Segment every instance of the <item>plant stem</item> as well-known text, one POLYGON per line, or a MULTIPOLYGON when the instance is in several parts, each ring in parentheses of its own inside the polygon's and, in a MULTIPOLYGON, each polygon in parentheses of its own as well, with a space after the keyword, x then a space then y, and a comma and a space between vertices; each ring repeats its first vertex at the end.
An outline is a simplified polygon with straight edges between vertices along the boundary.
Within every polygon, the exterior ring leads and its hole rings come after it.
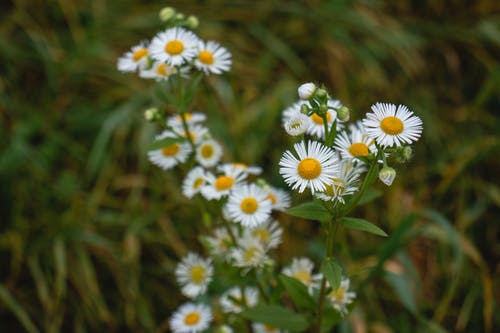
MULTIPOLYGON (((321 282, 319 298, 318 297, 317 317, 316 332, 321 333, 321 329, 323 312, 323 308, 326 295, 326 279, 324 275, 321 282)), ((333 258, 333 244, 337 228, 336 219, 334 218, 328 222, 327 236, 327 240, 326 258, 333 258)))

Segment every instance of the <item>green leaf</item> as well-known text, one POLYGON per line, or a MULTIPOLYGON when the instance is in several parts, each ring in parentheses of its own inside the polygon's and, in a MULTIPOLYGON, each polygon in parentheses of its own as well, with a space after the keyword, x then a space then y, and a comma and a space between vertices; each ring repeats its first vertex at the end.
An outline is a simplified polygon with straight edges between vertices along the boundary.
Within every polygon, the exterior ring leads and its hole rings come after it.
POLYGON ((359 230, 386 237, 388 236, 384 231, 368 221, 360 218, 343 217, 341 220, 342 225, 348 228, 359 230))
POLYGON ((157 140, 150 144, 147 148, 148 151, 160 149, 164 147, 167 147, 175 143, 181 142, 185 140, 184 138, 173 138, 167 137, 169 138, 165 138, 158 140, 157 140))
POLYGON ((337 290, 340 287, 342 274, 342 269, 334 260, 330 258, 326 258, 323 262, 321 268, 321 270, 325 277, 328 281, 333 290, 337 290))
POLYGON ((288 330, 292 332, 301 332, 305 330, 310 326, 305 316, 291 311, 279 305, 274 305, 260 304, 242 312, 241 314, 244 318, 280 329, 288 330))
POLYGON ((9 291, 9 290, 2 285, 0 285, 0 300, 17 318, 21 323, 25 330, 30 333, 38 333, 39 331, 31 320, 28 314, 22 306, 18 302, 9 291))
POLYGON ((290 215, 306 219, 323 221, 327 221, 332 217, 329 211, 319 203, 314 201, 310 201, 305 203, 289 208, 286 212, 290 215))
POLYGON ((316 305, 314 300, 309 293, 305 284, 294 278, 283 274, 279 274, 279 279, 288 294, 294 303, 298 308, 314 309, 316 305))
POLYGON ((362 195, 357 204, 358 205, 363 205, 372 201, 381 196, 384 193, 380 190, 374 189, 367 189, 362 195))
POLYGON ((407 279, 403 275, 395 274, 390 272, 386 272, 385 279, 392 287, 397 295, 403 306, 413 314, 417 314, 417 307, 414 295, 413 295, 411 286, 407 279))

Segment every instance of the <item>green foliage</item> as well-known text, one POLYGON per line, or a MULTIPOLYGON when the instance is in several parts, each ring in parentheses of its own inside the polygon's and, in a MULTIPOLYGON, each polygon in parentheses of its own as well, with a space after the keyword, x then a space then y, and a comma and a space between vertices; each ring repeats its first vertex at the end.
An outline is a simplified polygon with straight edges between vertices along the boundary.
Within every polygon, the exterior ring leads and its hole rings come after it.
POLYGON ((340 221, 341 225, 347 228, 363 231, 381 236, 387 236, 387 235, 383 230, 369 222, 363 219, 357 218, 347 217, 343 217, 340 221))
MULTIPOLYGON (((498 242, 500 125, 498 116, 500 89, 500 31, 497 2, 486 0, 470 2, 312 1, 294 2, 278 0, 258 2, 187 1, 170 4, 201 19, 200 36, 218 40, 233 53, 234 68, 227 82, 211 77, 200 83, 205 92, 194 105, 204 105, 210 126, 229 151, 228 159, 261 165, 273 184, 282 184, 275 168, 287 139, 280 127, 280 111, 296 98, 296 84, 308 81, 322 82, 352 109, 352 117, 360 118, 377 100, 404 103, 424 119, 424 134, 408 167, 403 164, 392 187, 379 186, 383 196, 368 191, 357 203, 370 205, 354 212, 391 234, 386 241, 358 232, 340 233, 338 243, 348 242, 349 248, 335 247, 339 261, 348 258, 345 268, 358 295, 355 318, 348 317, 342 331, 351 331, 349 322, 359 321, 369 329, 390 332, 441 331, 462 332, 496 332, 500 326, 494 281, 499 255, 498 242)), ((19 1, 0 4, 0 168, 1 194, 0 258, 4 264, 0 276, 0 332, 116 331, 161 332, 168 330, 165 320, 183 300, 174 290, 173 271, 178 258, 194 247, 198 231, 205 229, 195 205, 178 194, 182 173, 164 173, 148 163, 145 154, 157 130, 143 120, 143 112, 158 95, 150 83, 116 72, 116 57, 159 29, 158 4, 130 1, 19 1)), ((280 215, 287 232, 278 256, 284 260, 301 253, 318 253, 325 245, 310 240, 318 233, 316 223, 297 223, 295 219, 280 215)), ((325 332, 340 320, 333 309, 326 307, 325 332)), ((292 282, 279 279, 288 291, 292 282)), ((298 296, 291 298, 295 306, 300 306, 298 296)))
POLYGON ((303 315, 290 311, 283 307, 276 305, 269 305, 261 304, 242 312, 242 316, 253 321, 258 322, 281 329, 288 330, 292 332, 302 332, 308 327, 308 323, 306 319, 303 315))

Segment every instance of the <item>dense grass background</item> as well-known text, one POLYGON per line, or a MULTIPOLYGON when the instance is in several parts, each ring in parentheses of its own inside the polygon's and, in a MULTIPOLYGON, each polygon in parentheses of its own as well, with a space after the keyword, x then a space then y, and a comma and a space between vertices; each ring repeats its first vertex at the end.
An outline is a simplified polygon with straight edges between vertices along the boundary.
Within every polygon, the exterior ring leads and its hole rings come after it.
MULTIPOLYGON (((209 78, 197 107, 209 115, 209 125, 228 151, 227 159, 262 165, 271 184, 282 185, 275 166, 288 141, 280 125, 280 111, 295 99, 297 84, 308 81, 321 82, 353 110, 353 119, 361 118, 373 102, 382 101, 406 104, 424 119, 424 136, 415 146, 415 158, 400 168, 396 182, 380 198, 354 213, 378 224, 392 235, 389 241, 353 232, 340 235, 349 246, 336 249, 358 292, 357 308, 340 331, 373 332, 499 332, 498 304, 500 187, 498 173, 500 166, 500 4, 494 0, 460 1, 221 1, 112 1, 20 0, 0 3, 0 210, 0 331, 5 332, 86 332, 103 331, 164 332, 167 318, 182 301, 172 274, 176 261, 189 249, 200 249, 193 231, 201 228, 195 205, 180 196, 178 174, 162 172, 147 162, 145 148, 157 130, 142 119, 142 111, 153 103, 153 84, 116 71, 116 58, 139 41, 150 38, 162 27, 156 13, 166 4, 199 17, 202 22, 197 32, 202 38, 219 40, 233 53, 234 69, 225 79, 209 78)), ((323 253, 317 224, 279 216, 287 236, 277 255, 285 264, 294 255, 306 254, 318 259, 323 253), (304 234, 319 239, 311 243, 304 234)))

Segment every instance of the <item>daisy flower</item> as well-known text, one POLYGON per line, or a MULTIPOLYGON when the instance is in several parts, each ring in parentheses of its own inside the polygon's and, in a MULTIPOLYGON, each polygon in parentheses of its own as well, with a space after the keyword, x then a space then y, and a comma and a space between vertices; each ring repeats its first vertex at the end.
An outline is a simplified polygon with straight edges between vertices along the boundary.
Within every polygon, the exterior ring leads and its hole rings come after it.
MULTIPOLYGON (((191 151, 190 145, 186 142, 177 142, 166 146, 160 149, 152 150, 148 152, 148 157, 151 162, 165 170, 172 168, 180 163, 184 163, 187 159, 191 151)), ((174 134, 168 131, 164 131, 164 132, 157 136, 156 139, 158 141, 167 138, 175 138, 174 134)))
POLYGON ((310 259, 303 257, 298 258, 293 258, 292 262, 289 266, 285 267, 282 271, 283 274, 294 278, 298 280, 304 284, 308 289, 311 294, 313 289, 319 287, 319 282, 323 276, 321 274, 317 274, 313 275, 314 263, 310 259))
MULTIPOLYGON (((142 68, 139 73, 139 76, 142 78, 149 79, 164 80, 168 79, 171 75, 177 74, 179 72, 177 68, 169 65, 163 62, 156 62, 148 69, 142 68)), ((180 68, 180 74, 185 77, 187 72, 187 68, 180 68)))
MULTIPOLYGON (((214 230, 213 236, 209 236, 205 237, 209 247, 211 255, 216 256, 222 256, 227 254, 233 243, 231 237, 226 228, 219 228, 214 230)), ((237 230, 233 230, 233 233, 237 234, 237 230)))
POLYGON ((280 166, 279 173, 283 176, 285 181, 293 190, 297 189, 301 194, 306 188, 310 188, 311 192, 324 191, 327 185, 331 184, 331 178, 334 177, 338 169, 338 161, 335 152, 330 148, 316 141, 310 141, 307 144, 303 141, 294 145, 294 149, 299 157, 294 156, 291 151, 286 151, 280 160, 279 164, 280 166))
POLYGON ((268 258, 266 254, 266 250, 264 246, 260 241, 260 240, 253 237, 243 237, 238 240, 238 247, 231 250, 230 256, 234 261, 234 266, 238 267, 255 268, 262 267, 268 258))
POLYGON ((209 307, 202 304, 189 303, 185 303, 173 314, 169 321, 170 327, 174 333, 195 333, 204 331, 208 328, 213 318, 211 310, 209 307))
POLYGON ((340 163, 340 167, 338 171, 335 176, 331 178, 332 183, 326 186, 326 188, 324 191, 315 193, 315 196, 322 200, 327 201, 337 201, 345 205, 344 197, 354 194, 358 189, 358 183, 359 177, 364 168, 355 166, 350 160, 342 160, 340 163))
POLYGON ((210 200, 214 199, 218 200, 225 196, 227 196, 234 187, 236 185, 240 183, 246 179, 246 175, 240 170, 231 168, 223 168, 223 174, 216 176, 209 172, 207 173, 205 179, 207 184, 201 188, 201 193, 206 199, 210 200))
POLYGON ((212 281, 213 269, 210 259, 202 259, 199 255, 192 253, 188 253, 176 267, 175 273, 178 283, 182 286, 181 293, 189 298, 193 298, 205 293, 208 285, 212 281))
POLYGON ((271 213, 271 201, 267 197, 267 193, 260 187, 254 184, 236 186, 230 194, 226 207, 228 215, 233 221, 241 223, 244 227, 254 227, 262 223, 268 219, 271 213))
MULTIPOLYGON (((191 113, 187 112, 184 115, 186 119, 188 126, 192 126, 193 125, 198 124, 206 120, 206 115, 202 113, 196 112, 191 113)), ((174 128, 181 128, 183 127, 181 115, 177 114, 178 115, 174 115, 167 118, 167 125, 174 128)))
POLYGON ((149 50, 153 58, 161 62, 165 62, 172 66, 178 66, 186 63, 193 59, 196 55, 196 47, 199 41, 198 37, 190 31, 179 27, 174 27, 158 34, 153 38, 149 47, 149 50))
POLYGON ((213 73, 214 74, 221 74, 230 70, 231 64, 231 54, 225 48, 221 46, 217 43, 213 41, 204 42, 200 41, 197 47, 197 53, 196 58, 194 64, 196 68, 205 72, 205 74, 213 73))
POLYGON ((264 187, 264 189, 267 193, 267 198, 271 200, 271 206, 272 210, 283 211, 284 211, 291 206, 291 201, 290 194, 286 191, 268 185, 264 187))
MULTIPOLYGON (((307 130, 307 134, 314 136, 321 139, 324 139, 325 135, 324 121, 322 117, 314 113, 310 116, 311 124, 307 130)), ((328 100, 327 104, 329 109, 326 113, 326 118, 329 129, 337 118, 337 111, 330 109, 330 108, 338 108, 343 105, 337 100, 328 100)), ((339 125, 337 121, 337 130, 339 125)))
POLYGON ((366 130, 367 136, 376 140, 378 144, 385 147, 400 146, 404 144, 410 144, 419 139, 423 129, 421 119, 413 114, 405 105, 397 105, 386 103, 377 103, 371 107, 373 113, 367 113, 366 118, 362 120, 366 130))
POLYGON ((277 328, 259 323, 253 323, 252 325, 254 333, 286 333, 289 331, 283 331, 277 328))
POLYGON ((117 66, 118 70, 125 72, 135 72, 138 68, 142 68, 147 65, 148 61, 148 57, 149 51, 145 43, 140 43, 140 44, 133 46, 130 51, 126 52, 123 56, 118 59, 117 66))
MULTIPOLYGON (((310 125, 310 118, 306 115, 305 115, 301 112, 301 108, 303 104, 309 105, 307 101, 298 101, 293 104, 287 108, 282 112, 282 124, 285 129, 286 129, 286 125, 291 119, 295 118, 299 115, 303 115, 307 117, 309 120, 306 124, 310 125)), ((309 127, 308 125, 307 128, 309 127)))
POLYGON ((239 170, 243 172, 247 175, 257 175, 261 174, 262 170, 263 169, 257 166, 250 166, 244 163, 227 163, 222 165, 217 168, 218 170, 222 171, 227 168, 235 170, 239 170))
MULTIPOLYGON (((206 136, 210 133, 209 132, 208 128, 199 124, 194 124, 192 125, 188 125, 188 134, 192 142, 196 145, 200 143, 205 140, 206 140, 206 136)), ((179 132, 182 137, 187 137, 184 129, 181 125, 181 127, 173 128, 178 132, 179 132)))
POLYGON ((205 185, 205 172, 203 168, 198 166, 190 170, 186 176, 183 182, 182 187, 182 192, 187 198, 191 198, 195 195, 200 192, 201 188, 205 185))
POLYGON ((252 307, 256 305, 258 301, 258 290, 253 287, 244 287, 243 296, 242 295, 242 287, 233 287, 225 292, 221 297, 219 301, 223 312, 228 313, 240 313, 244 307, 252 307))
POLYGON ((243 237, 252 237, 258 240, 265 248, 267 250, 277 247, 281 242, 281 238, 283 231, 278 222, 272 219, 268 219, 268 220, 256 227, 252 228, 245 228, 243 237))
POLYGON ((349 292, 349 286, 350 282, 348 278, 342 278, 340 287, 336 290, 332 290, 327 296, 330 300, 334 308, 341 313, 342 317, 347 313, 347 309, 346 305, 351 304, 356 296, 355 292, 349 292))
POLYGON ((366 157, 370 154, 377 154, 377 149, 372 138, 368 137, 364 128, 361 122, 359 122, 350 126, 349 127, 350 136, 346 131, 341 131, 335 140, 335 148, 340 152, 342 159, 355 159, 359 161, 358 157, 366 157))
POLYGON ((293 136, 299 136, 304 134, 309 128, 312 125, 311 118, 306 115, 301 113, 297 113, 297 114, 291 116, 284 124, 285 131, 290 135, 293 136))
POLYGON ((222 146, 216 141, 212 139, 207 139, 209 140, 202 141, 196 149, 196 153, 195 157, 197 162, 201 164, 203 167, 208 168, 212 167, 218 164, 223 154, 222 146))

